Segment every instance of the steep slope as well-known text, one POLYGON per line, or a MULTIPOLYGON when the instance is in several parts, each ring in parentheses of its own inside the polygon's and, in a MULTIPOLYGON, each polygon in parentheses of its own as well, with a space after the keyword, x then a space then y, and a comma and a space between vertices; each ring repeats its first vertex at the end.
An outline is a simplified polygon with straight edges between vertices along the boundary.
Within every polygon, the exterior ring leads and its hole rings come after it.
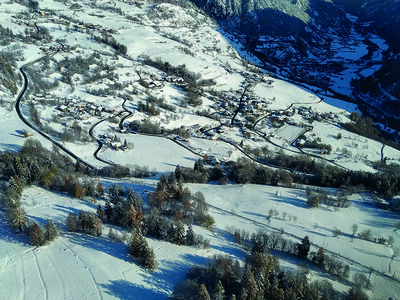
POLYGON ((390 51, 386 52, 386 57, 381 69, 369 76, 360 79, 357 83, 358 88, 356 92, 360 98, 366 99, 366 107, 372 115, 383 122, 388 124, 392 127, 398 129, 400 111, 399 107, 400 95, 400 74, 399 70, 400 62, 400 38, 399 34, 400 30, 400 1, 396 0, 387 1, 367 0, 348 1, 340 0, 336 0, 337 3, 343 5, 348 12, 359 17, 359 22, 364 24, 364 30, 377 33, 384 38, 390 47, 390 51))
POLYGON ((397 128, 396 119, 389 120, 399 113, 395 110, 399 96, 399 76, 395 70, 396 60, 395 55, 400 47, 400 39, 398 38, 400 1, 386 1, 364 0, 353 1, 335 0, 242 0, 215 1, 209 0, 192 0, 195 4, 217 20, 222 27, 238 39, 264 63, 265 68, 283 75, 289 78, 321 88, 363 105, 364 111, 375 117, 384 112, 385 119, 392 127, 397 128))

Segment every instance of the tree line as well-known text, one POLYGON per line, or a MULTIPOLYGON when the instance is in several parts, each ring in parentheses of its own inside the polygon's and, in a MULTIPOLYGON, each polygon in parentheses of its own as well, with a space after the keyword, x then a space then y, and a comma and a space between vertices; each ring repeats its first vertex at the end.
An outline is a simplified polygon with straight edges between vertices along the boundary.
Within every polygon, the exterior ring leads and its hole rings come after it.
POLYGON ((276 233, 268 234, 264 232, 260 232, 251 238, 252 249, 245 261, 243 268, 238 261, 229 256, 218 255, 213 257, 206 266, 194 266, 187 272, 186 279, 176 285, 172 297, 176 299, 244 299, 275 299, 279 300, 290 299, 325 299, 368 300, 364 290, 370 288, 370 282, 364 274, 354 274, 353 278, 354 284, 346 295, 337 292, 327 280, 319 280, 312 282, 308 279, 309 269, 308 265, 304 262, 300 264, 298 271, 289 272, 281 269, 278 256, 269 254, 269 249, 281 251, 290 251, 299 259, 308 259, 312 263, 321 268, 346 279, 349 275, 349 265, 344 265, 338 260, 325 255, 323 247, 316 252, 310 253, 310 240, 306 235, 300 243, 295 243, 291 241, 282 239, 280 235, 276 233))

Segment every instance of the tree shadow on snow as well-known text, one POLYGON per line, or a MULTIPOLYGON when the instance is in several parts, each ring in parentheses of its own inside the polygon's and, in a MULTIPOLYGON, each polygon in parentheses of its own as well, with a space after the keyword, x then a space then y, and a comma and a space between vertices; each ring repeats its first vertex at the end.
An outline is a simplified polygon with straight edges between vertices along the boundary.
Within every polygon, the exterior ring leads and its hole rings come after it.
POLYGON ((65 233, 63 237, 68 238, 69 242, 79 245, 83 247, 90 248, 107 254, 128 263, 134 262, 128 258, 127 247, 124 243, 120 242, 114 242, 110 241, 107 237, 103 235, 101 236, 95 237, 88 234, 80 233, 65 233))
POLYGON ((134 283, 124 280, 112 280, 107 284, 101 284, 100 286, 104 289, 106 294, 107 294, 118 299, 165 299, 166 295, 156 290, 158 289, 151 289, 136 285, 134 283))
POLYGON ((165 262, 155 271, 150 273, 148 272, 144 273, 144 281, 148 284, 155 287, 160 294, 161 292, 164 300, 168 294, 170 294, 174 286, 186 278, 186 273, 190 270, 192 266, 197 265, 206 265, 208 258, 195 255, 187 254, 182 255, 184 262, 170 261, 166 263, 165 262))
POLYGON ((280 203, 284 203, 295 206, 301 208, 308 208, 305 201, 299 198, 298 199, 296 195, 292 196, 275 196, 273 200, 275 202, 280 203))
POLYGON ((241 213, 253 216, 260 217, 266 219, 267 219, 267 215, 266 214, 262 214, 248 211, 244 211, 241 213))
POLYGON ((19 145, 14 144, 0 143, 0 148, 7 149, 8 152, 12 152, 15 153, 20 152, 22 147, 19 145))
POLYGON ((8 225, 5 218, 4 213, 0 212, 0 238, 1 240, 16 244, 29 244, 29 237, 23 233, 15 233, 8 225))

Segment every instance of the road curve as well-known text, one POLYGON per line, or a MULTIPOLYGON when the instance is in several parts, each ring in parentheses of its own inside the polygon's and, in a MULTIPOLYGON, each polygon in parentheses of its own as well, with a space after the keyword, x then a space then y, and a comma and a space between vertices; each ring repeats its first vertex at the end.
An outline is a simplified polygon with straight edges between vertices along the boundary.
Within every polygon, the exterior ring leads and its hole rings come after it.
POLYGON ((68 149, 63 145, 52 138, 27 120, 21 111, 20 106, 21 101, 27 89, 28 85, 28 78, 24 70, 25 67, 32 65, 43 59, 49 55, 46 55, 42 57, 24 65, 21 67, 19 69, 24 79, 23 87, 18 96, 15 105, 16 112, 23 123, 35 131, 54 145, 55 145, 71 157, 77 161, 79 161, 84 165, 89 168, 93 170, 97 169, 96 167, 89 163, 85 161, 74 153, 68 149))

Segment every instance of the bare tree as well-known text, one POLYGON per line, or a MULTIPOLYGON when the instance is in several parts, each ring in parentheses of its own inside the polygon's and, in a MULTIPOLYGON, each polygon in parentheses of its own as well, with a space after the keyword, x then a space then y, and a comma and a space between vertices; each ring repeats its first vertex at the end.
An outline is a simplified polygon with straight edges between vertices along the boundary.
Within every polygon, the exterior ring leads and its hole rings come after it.
POLYGON ((358 230, 358 225, 356 224, 352 224, 351 228, 352 230, 352 235, 355 236, 358 230))

